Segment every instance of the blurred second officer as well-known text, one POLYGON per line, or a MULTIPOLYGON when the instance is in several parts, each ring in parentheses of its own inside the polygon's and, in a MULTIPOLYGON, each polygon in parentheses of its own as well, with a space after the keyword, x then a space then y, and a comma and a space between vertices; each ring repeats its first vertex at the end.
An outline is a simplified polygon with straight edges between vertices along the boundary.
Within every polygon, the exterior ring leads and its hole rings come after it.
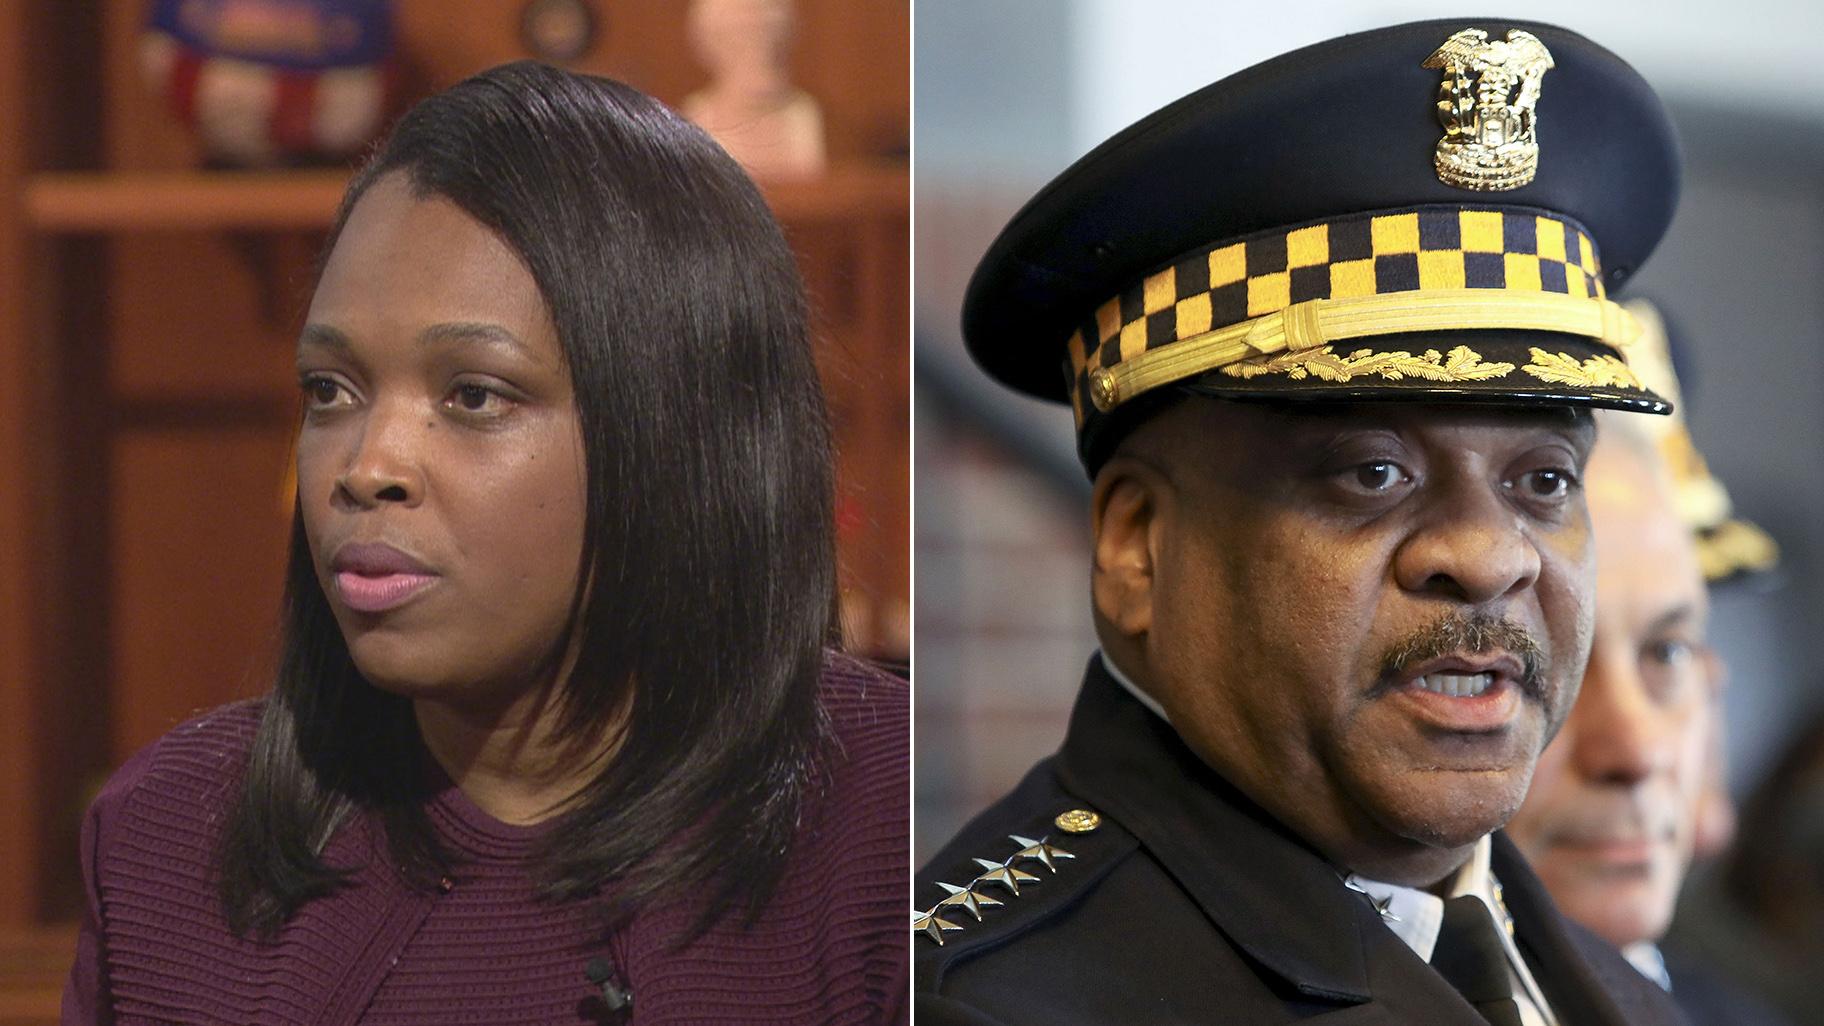
MULTIPOLYGON (((1707 641, 1708 583, 1765 577, 1777 558, 1777 547, 1758 527, 1732 516, 1727 495, 1693 445, 1681 417, 1643 418, 1605 413, 1585 478, 1598 564, 1593 649, 1576 704, 1557 739, 1539 761, 1526 801, 1506 828, 1565 913, 1619 947, 1642 972, 1666 988, 1691 1021, 1702 1026, 1750 1026, 1783 1020, 1700 965, 1663 956, 1656 944, 1665 935, 1697 844, 1705 809, 1729 801, 1721 784, 1722 666, 1707 641)), ((1680 402, 1658 314, 1637 300, 1629 309, 1648 328, 1630 349, 1638 373, 1661 394, 1680 402)))

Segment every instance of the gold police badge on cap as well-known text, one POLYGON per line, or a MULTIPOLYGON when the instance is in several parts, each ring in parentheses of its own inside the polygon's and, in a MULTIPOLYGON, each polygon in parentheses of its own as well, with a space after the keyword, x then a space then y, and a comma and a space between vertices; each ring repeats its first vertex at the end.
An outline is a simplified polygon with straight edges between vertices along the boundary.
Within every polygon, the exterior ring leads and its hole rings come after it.
POLYGON ((1446 135, 1436 144, 1435 165, 1439 179, 1449 186, 1478 191, 1507 191, 1527 185, 1536 175, 1539 155, 1535 109, 1544 73, 1555 65, 1551 54, 1536 36, 1521 30, 1509 30, 1505 40, 1490 41, 1485 30, 1470 28, 1455 33, 1421 66, 1444 71, 1437 111, 1446 135))

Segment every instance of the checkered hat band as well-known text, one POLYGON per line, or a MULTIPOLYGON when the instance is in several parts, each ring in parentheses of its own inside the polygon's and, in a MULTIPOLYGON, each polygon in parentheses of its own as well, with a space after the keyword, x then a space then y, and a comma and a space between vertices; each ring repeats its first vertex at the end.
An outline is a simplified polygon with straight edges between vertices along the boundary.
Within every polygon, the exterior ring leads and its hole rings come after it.
POLYGON ((1438 289, 1500 289, 1605 298, 1595 245, 1586 231, 1563 216, 1537 209, 1428 206, 1360 215, 1264 233, 1198 250, 1155 272, 1098 308, 1070 339, 1070 376, 1074 383, 1095 366, 1112 367, 1137 354, 1309 301, 1438 289))

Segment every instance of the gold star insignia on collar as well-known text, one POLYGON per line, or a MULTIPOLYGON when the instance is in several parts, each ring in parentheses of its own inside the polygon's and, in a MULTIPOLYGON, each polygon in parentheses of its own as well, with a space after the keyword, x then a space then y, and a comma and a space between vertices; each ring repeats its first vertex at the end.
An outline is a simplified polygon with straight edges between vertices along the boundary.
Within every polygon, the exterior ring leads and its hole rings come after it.
POLYGON ((998 884, 1015 896, 1019 895, 1019 884, 1039 882, 1041 878, 1005 863, 997 863, 987 859, 975 858, 975 862, 985 870, 976 879, 977 885, 998 884))
POLYGON ((941 946, 945 943, 942 934, 946 931, 959 931, 963 927, 936 915, 934 910, 922 912, 914 910, 912 928, 914 933, 922 933, 934 940, 941 946))
POLYGON ((1054 874, 1058 871, 1054 860, 1059 858, 1074 859, 1074 854, 1046 843, 1048 838, 1034 840, 1016 835, 1008 835, 1011 840, 1023 847, 1007 861, 1011 863, 1022 858, 1037 860, 1054 874))
POLYGON ((982 906, 998 906, 1004 904, 1000 900, 984 894, 978 894, 974 891, 975 881, 968 887, 960 887, 939 881, 938 886, 949 892, 949 897, 941 900, 936 908, 951 906, 957 907, 971 913, 980 922, 983 918, 981 910, 982 906))

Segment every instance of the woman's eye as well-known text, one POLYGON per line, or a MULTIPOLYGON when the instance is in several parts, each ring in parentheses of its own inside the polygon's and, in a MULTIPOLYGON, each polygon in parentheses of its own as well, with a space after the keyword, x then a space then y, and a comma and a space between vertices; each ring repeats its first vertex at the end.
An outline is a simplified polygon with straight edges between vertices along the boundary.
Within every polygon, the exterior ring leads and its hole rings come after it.
POLYGON ((487 415, 503 413, 511 403, 510 399, 497 390, 486 385, 475 383, 462 383, 453 387, 445 401, 446 406, 461 413, 487 415))
POLYGON ((1573 474, 1568 471, 1554 468, 1529 471, 1510 483, 1510 487, 1517 487, 1527 497, 1538 499, 1558 499, 1566 497, 1577 482, 1573 474))
POLYGON ((1410 480, 1410 475, 1398 464, 1384 460, 1365 463, 1354 468, 1354 480, 1356 485, 1370 492, 1384 492, 1410 480))
POLYGON ((353 399, 341 384, 331 378, 318 375, 304 377, 301 383, 301 388, 308 404, 314 408, 325 408, 348 403, 353 399))

